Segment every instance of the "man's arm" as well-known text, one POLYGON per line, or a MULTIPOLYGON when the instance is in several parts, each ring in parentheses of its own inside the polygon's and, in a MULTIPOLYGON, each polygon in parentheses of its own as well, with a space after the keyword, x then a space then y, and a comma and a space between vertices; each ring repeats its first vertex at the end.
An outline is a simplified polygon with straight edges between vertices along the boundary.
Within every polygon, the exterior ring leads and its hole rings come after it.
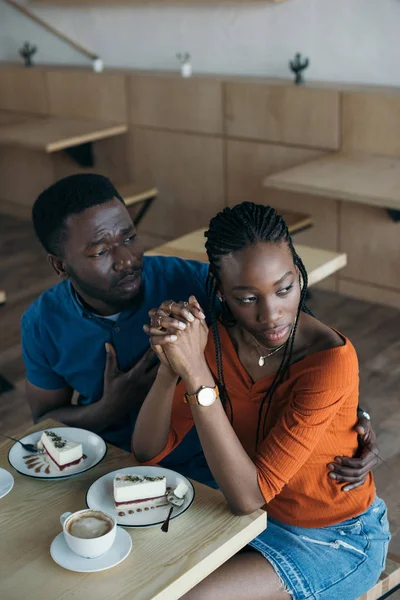
POLYGON ((126 373, 119 371, 114 348, 110 344, 106 344, 107 357, 104 375, 104 390, 102 398, 96 402, 82 406, 71 405, 73 390, 69 387, 53 390, 48 390, 38 387, 27 381, 26 386, 26 394, 35 422, 50 418, 57 420, 70 426, 75 426, 85 428, 95 432, 99 432, 112 425, 134 408, 140 408, 155 378, 158 367, 153 351, 149 349, 138 362, 126 373))
POLYGON ((53 419, 59 421, 68 425, 88 429, 94 432, 100 432, 113 423, 120 416, 119 412, 108 410, 106 406, 100 401, 84 406, 79 406, 71 404, 71 400, 73 393, 72 388, 67 388, 56 390, 48 390, 40 388, 26 381, 26 397, 31 409, 33 418, 36 423, 46 419, 53 419))
POLYGON ((368 414, 360 408, 357 411, 358 421, 355 428, 358 434, 359 448, 356 457, 336 457, 335 462, 328 464, 328 469, 330 470, 329 477, 339 482, 347 483, 341 489, 346 492, 356 489, 365 483, 368 474, 379 461, 379 450, 375 432, 372 427, 371 421, 368 414))

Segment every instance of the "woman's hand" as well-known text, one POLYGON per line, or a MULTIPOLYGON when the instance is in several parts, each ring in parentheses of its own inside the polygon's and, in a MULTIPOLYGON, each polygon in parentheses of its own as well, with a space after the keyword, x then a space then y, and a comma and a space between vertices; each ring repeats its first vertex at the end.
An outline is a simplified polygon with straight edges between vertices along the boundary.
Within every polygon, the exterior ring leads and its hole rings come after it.
POLYGON ((183 365, 177 354, 175 357, 175 368, 166 354, 166 348, 177 342, 180 336, 190 324, 204 324, 206 338, 201 354, 204 359, 204 350, 207 339, 208 329, 205 322, 204 314, 199 304, 194 296, 190 296, 189 302, 184 302, 164 301, 158 309, 152 309, 149 311, 150 325, 144 325, 144 330, 150 337, 150 344, 159 359, 161 364, 160 369, 164 373, 172 375, 182 375, 177 369, 184 371, 183 365))
MULTIPOLYGON (((205 362, 204 353, 207 342, 208 334, 208 329, 204 319, 196 319, 186 323, 185 329, 176 334, 176 341, 164 341, 160 344, 161 336, 151 336, 149 340, 165 366, 168 362, 169 367, 177 374, 184 379, 198 370, 199 366, 205 362)), ((199 305, 195 297, 191 296, 189 300, 189 306, 201 310, 199 305)))

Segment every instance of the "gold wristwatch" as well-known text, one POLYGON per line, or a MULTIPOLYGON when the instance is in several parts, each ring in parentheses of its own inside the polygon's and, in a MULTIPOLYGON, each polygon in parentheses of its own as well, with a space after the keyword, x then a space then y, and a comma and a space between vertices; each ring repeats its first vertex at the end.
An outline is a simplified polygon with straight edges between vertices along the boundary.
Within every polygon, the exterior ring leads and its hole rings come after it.
POLYGON ((192 394, 185 393, 184 398, 184 402, 192 405, 196 405, 206 407, 211 406, 219 396, 219 391, 217 386, 213 388, 205 386, 201 386, 198 391, 192 394))

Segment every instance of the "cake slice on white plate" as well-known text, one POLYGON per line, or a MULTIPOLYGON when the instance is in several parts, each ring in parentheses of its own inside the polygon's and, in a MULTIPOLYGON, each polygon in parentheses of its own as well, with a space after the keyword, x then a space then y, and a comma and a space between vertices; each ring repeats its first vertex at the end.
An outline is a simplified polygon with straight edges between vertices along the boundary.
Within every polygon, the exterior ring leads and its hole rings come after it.
POLYGON ((122 472, 116 474, 114 478, 113 485, 114 501, 116 508, 121 509, 139 506, 145 503, 155 506, 161 506, 166 504, 166 476, 153 476, 134 474, 130 475, 122 472))
POLYGON ((61 471, 71 466, 79 464, 83 459, 83 453, 82 444, 68 440, 64 438, 52 431, 44 431, 37 445, 38 449, 43 448, 55 466, 61 471))

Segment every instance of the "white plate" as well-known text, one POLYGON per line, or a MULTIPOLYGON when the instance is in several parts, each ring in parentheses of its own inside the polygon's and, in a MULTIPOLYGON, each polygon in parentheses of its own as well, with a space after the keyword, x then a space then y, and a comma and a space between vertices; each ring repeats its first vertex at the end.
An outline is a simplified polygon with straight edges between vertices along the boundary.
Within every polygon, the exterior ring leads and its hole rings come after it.
POLYGON ((125 527, 148 527, 162 524, 167 517, 170 507, 169 503, 166 507, 155 507, 151 508, 151 502, 146 506, 145 504, 138 513, 137 507, 132 515, 125 510, 118 510, 115 508, 113 495, 113 482, 114 476, 118 473, 124 473, 129 475, 138 474, 156 476, 166 476, 166 481, 167 487, 175 488, 180 482, 184 482, 189 488, 184 500, 184 504, 180 507, 174 507, 171 520, 176 518, 182 514, 190 507, 193 502, 195 494, 194 488, 191 482, 183 476, 178 473, 161 467, 144 466, 119 469, 104 475, 93 483, 88 490, 86 496, 86 503, 89 508, 93 510, 101 510, 112 515, 116 518, 118 525, 125 527), (121 515, 122 511, 126 514, 121 515))
MULTIPOLYGON (((31 454, 25 450, 19 443, 15 443, 11 448, 8 455, 9 462, 16 471, 23 475, 37 478, 50 480, 66 478, 85 472, 100 463, 106 454, 107 450, 106 444, 102 438, 96 434, 87 430, 69 427, 48 428, 47 431, 52 431, 62 436, 71 441, 81 443, 83 448, 83 452, 86 457, 81 463, 69 467, 63 471, 59 471, 47 455, 41 455, 31 454), (32 459, 37 458, 37 465, 34 466, 26 464, 30 457, 32 459)), ((24 443, 37 444, 41 437, 43 431, 39 431, 28 435, 20 439, 24 443)))
POLYGON ((116 537, 112 547, 104 554, 98 558, 90 559, 81 557, 73 552, 66 543, 63 532, 60 533, 53 541, 50 548, 50 554, 54 561, 63 568, 73 571, 86 573, 103 571, 119 564, 129 555, 132 547, 132 540, 128 532, 121 528, 117 528, 116 537))
POLYGON ((14 479, 11 473, 10 473, 6 470, 2 468, 0 468, 0 498, 4 497, 5 496, 10 492, 14 485, 14 479))

